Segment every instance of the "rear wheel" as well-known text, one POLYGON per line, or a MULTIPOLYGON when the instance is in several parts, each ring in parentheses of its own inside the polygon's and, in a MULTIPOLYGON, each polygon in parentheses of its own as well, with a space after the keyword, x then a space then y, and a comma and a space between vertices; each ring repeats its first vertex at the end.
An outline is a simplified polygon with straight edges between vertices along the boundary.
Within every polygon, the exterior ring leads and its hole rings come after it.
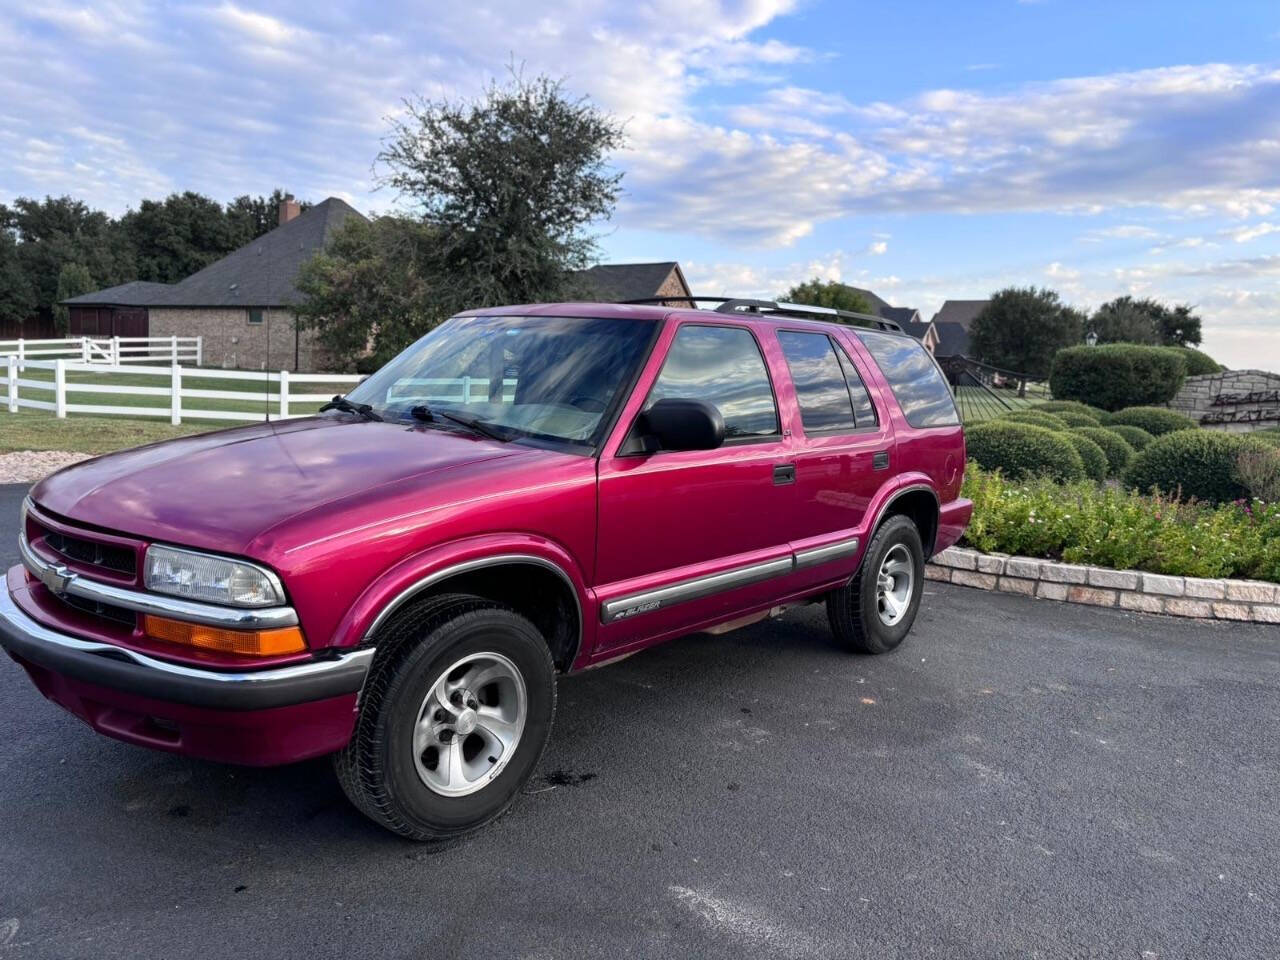
POLYGON ((451 595, 433 598, 396 622, 378 639, 379 655, 364 691, 354 737, 333 761, 340 783, 355 806, 376 822, 404 836, 419 840, 444 840, 462 836, 492 821, 507 809, 534 770, 549 737, 555 709, 555 670, 544 638, 527 619, 508 609, 473 596, 451 595))
POLYGON ((897 647, 908 634, 917 613, 923 589, 924 558, 919 531, 911 519, 901 515, 889 517, 877 530, 868 546, 859 569, 846 585, 827 595, 828 618, 836 638, 856 652, 870 654, 885 653, 897 647))

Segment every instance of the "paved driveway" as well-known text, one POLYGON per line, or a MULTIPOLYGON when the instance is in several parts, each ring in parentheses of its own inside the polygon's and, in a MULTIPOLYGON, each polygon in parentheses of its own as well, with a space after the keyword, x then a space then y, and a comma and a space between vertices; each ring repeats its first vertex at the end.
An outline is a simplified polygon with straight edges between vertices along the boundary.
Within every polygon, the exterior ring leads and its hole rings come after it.
MULTIPOLYGON (((1135 616, 932 585, 908 646, 881 659, 852 657, 834 647, 818 607, 719 638, 693 637, 563 682, 557 727, 539 777, 513 812, 474 840, 438 853, 382 833, 348 808, 323 761, 258 772, 189 761, 106 741, 41 699, 11 662, 0 669, 0 957, 517 957, 988 958, 1005 957, 1260 958, 1280 955, 1280 630, 1135 616)), ((0 490, 0 559, 12 563, 19 490, 0 490)))

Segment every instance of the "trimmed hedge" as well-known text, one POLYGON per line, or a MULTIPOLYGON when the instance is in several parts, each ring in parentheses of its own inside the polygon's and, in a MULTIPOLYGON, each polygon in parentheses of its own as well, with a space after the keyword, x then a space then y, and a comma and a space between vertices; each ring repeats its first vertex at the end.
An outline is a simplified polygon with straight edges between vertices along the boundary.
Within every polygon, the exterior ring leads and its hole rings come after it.
POLYGON ((1219 363, 1203 352, 1193 348, 1183 346, 1166 348, 1176 351, 1183 357, 1187 367, 1187 376, 1195 376, 1220 373, 1225 370, 1219 363))
POLYGON ((1117 435, 1126 441, 1135 452, 1140 451, 1150 444, 1154 438, 1152 434, 1140 427, 1127 424, 1107 424, 1102 429, 1117 435))
POLYGON ((1006 421, 1029 424, 1053 430, 1064 430, 1068 428, 1067 422, 1056 415, 1034 410, 1019 410, 1001 414, 999 419, 1006 421))
POLYGON ((1020 479, 1038 476, 1046 476, 1061 480, 1078 480, 1086 477, 1084 462, 1074 446, 1060 433, 1040 426, 1004 420, 992 420, 979 423, 965 431, 968 456, 986 469, 999 470, 1009 479, 1020 479))
POLYGON ((1071 432, 1087 438, 1101 448, 1104 453, 1107 466, 1107 474, 1111 476, 1121 476, 1135 455, 1135 449, 1119 435, 1106 428, 1100 427, 1081 427, 1071 432))
POLYGON ((1091 417, 1096 423, 1104 423, 1109 413, 1101 409, 1073 400, 1055 400, 1036 403, 1028 409, 1034 411, 1058 414, 1065 412, 1071 412, 1091 417))
POLYGON ((1219 503, 1246 498, 1251 493, 1237 478, 1236 461, 1239 454, 1249 449, 1266 449, 1266 445, 1243 436, 1203 430, 1173 432, 1159 437, 1133 459, 1125 475, 1126 483, 1142 492, 1157 490, 1166 494, 1219 503))
POLYGON ((1102 447, 1091 438, 1078 431, 1066 431, 1059 434, 1065 439, 1070 442, 1080 456, 1084 466, 1086 476, 1092 480, 1100 482, 1106 479, 1109 471, 1108 458, 1102 447))
POLYGON ((1108 425, 1126 425, 1137 426, 1153 436, 1158 436, 1177 431, 1197 428, 1197 424, 1189 418, 1168 409, 1159 407, 1129 407, 1113 413, 1108 420, 1108 425))
POLYGON ((1082 414, 1072 411, 1061 411, 1052 415, 1062 420, 1069 427, 1075 428, 1080 427, 1096 427, 1100 425, 1099 419, 1087 414, 1082 414))
POLYGON ((1127 407, 1169 402, 1174 397, 1186 377, 1187 363, 1179 352, 1168 348, 1128 344, 1110 344, 1103 346, 1077 346, 1058 351, 1053 360, 1049 380, 1051 392, 1056 398, 1091 403, 1111 412, 1127 407))

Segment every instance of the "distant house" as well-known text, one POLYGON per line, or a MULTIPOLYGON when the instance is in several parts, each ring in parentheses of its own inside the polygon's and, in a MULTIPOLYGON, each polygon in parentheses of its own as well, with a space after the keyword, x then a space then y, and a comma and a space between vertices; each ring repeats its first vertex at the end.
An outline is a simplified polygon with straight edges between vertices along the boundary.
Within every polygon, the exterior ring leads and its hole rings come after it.
POLYGON ((870 290, 844 285, 849 289, 863 296, 872 306, 875 314, 883 319, 898 323, 905 332, 919 341, 932 352, 936 341, 936 336, 932 329, 932 324, 924 319, 916 308, 893 306, 870 290))
POLYGON ((279 205, 278 227, 176 284, 136 281, 62 301, 69 309, 70 335, 129 336, 203 336, 205 364, 225 367, 314 370, 319 359, 314 332, 299 329, 291 307, 300 298, 295 286, 301 266, 321 249, 347 218, 363 216, 341 199, 331 197, 301 213, 298 203, 288 199, 279 205))
MULTIPOLYGON (((634 300, 663 297, 686 298, 693 295, 677 261, 624 264, 603 264, 592 267, 577 274, 592 298, 607 302, 634 300)), ((676 306, 689 306, 687 302, 674 300, 667 305, 676 306)))
POLYGON ((942 358, 954 356, 967 356, 969 352, 969 333, 972 322, 988 304, 990 300, 946 300, 940 310, 933 316, 932 324, 937 334, 937 345, 934 350, 935 356, 942 358))

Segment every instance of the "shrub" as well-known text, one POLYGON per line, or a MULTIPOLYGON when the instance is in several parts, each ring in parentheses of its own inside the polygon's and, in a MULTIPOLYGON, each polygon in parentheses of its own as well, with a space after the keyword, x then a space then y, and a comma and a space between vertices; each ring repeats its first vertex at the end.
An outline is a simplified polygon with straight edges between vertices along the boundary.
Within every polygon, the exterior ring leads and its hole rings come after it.
POLYGON ((1249 434, 1249 437, 1272 446, 1280 447, 1280 430, 1265 429, 1265 430, 1256 431, 1249 434))
POLYGON ((1139 569, 1168 575, 1210 577, 1248 577, 1280 582, 1280 504, 1257 502, 1214 506, 1202 503, 1182 504, 1163 498, 1082 482, 1063 485, 1042 479, 1014 483, 970 463, 964 477, 963 495, 974 502, 974 512, 963 542, 978 549, 1098 565, 1118 569, 1139 569))
POLYGON ((1152 434, 1142 428, 1126 424, 1107 424, 1103 429, 1119 436, 1123 439, 1137 452, 1143 449, 1155 438, 1152 434))
POLYGON ((1107 475, 1121 477, 1135 454, 1135 449, 1122 437, 1107 428, 1099 427, 1082 427, 1072 432, 1087 438, 1100 447, 1104 453, 1107 466, 1107 475))
POLYGON ((1133 459, 1125 475, 1126 483, 1142 492, 1158 490, 1166 494, 1214 502, 1224 502, 1246 498, 1250 492, 1237 475, 1237 459, 1247 450, 1268 449, 1265 445, 1238 435, 1202 430, 1173 432, 1158 438, 1133 459))
POLYGON ((1067 431, 1060 434, 1063 438, 1070 442, 1080 456, 1084 466, 1086 476, 1098 482, 1105 480, 1109 471, 1107 455, 1102 447, 1092 439, 1082 433, 1074 431, 1067 431))
POLYGON ((1195 376, 1220 373, 1224 370, 1222 366, 1202 351, 1190 347, 1180 346, 1167 348, 1181 354, 1187 366, 1187 376, 1195 376))
POLYGON ((1153 436, 1157 436, 1176 431, 1196 428, 1197 424, 1189 418, 1165 408, 1155 407, 1131 407, 1113 413, 1108 420, 1108 426, 1123 425, 1137 426, 1153 436))
POLYGON ((1093 416, 1088 414, 1083 414, 1072 411, 1061 411, 1052 415, 1060 419, 1070 427, 1095 427, 1099 426, 1099 420, 1093 416))
POLYGON ((1178 351, 1166 348, 1131 344, 1112 344, 1098 347, 1079 346, 1060 350, 1055 356, 1050 374, 1050 387, 1055 397, 1093 404, 1107 410, 1166 402, 1174 398, 1186 375, 1187 364, 1178 351))
POLYGON ((1000 470, 1007 478, 1018 479, 1043 475, 1064 480, 1082 479, 1085 475, 1084 462, 1074 446, 1059 433, 1039 426, 1009 421, 993 420, 977 424, 966 431, 968 456, 987 469, 1000 470))
POLYGON ((1077 401, 1067 400, 1054 400, 1037 403, 1028 409, 1035 411, 1057 414, 1064 412, 1071 412, 1091 417, 1097 423, 1103 422, 1108 415, 1106 411, 1077 401))
POLYGON ((1256 441, 1237 453, 1235 464, 1235 475, 1251 496, 1267 502, 1275 503, 1280 500, 1280 445, 1258 445, 1256 441))
POLYGON ((1032 410, 1018 410, 1002 414, 999 419, 1011 422, 1023 423, 1046 428, 1052 430, 1065 430, 1068 426, 1066 421, 1053 414, 1032 410))

